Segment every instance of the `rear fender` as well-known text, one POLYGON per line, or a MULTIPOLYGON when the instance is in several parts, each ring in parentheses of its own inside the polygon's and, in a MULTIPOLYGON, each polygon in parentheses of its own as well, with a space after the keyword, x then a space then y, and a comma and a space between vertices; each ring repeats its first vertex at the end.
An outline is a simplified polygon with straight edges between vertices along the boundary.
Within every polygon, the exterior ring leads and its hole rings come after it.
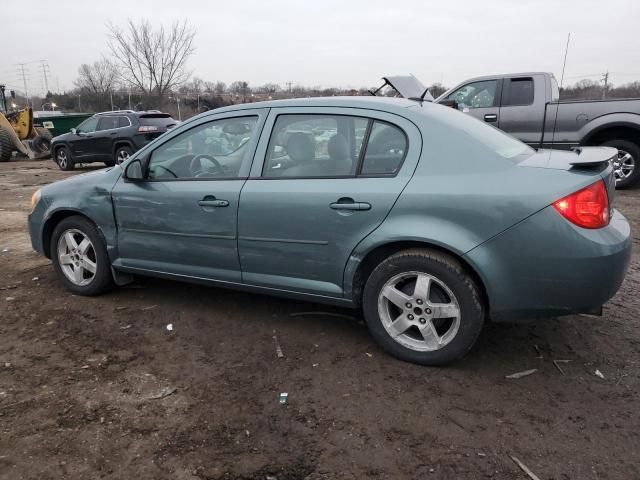
POLYGON ((579 130, 578 137, 583 145, 589 144, 594 137, 599 133, 610 128, 621 128, 621 127, 634 129, 640 137, 640 115, 631 113, 611 113, 596 118, 587 123, 579 130))

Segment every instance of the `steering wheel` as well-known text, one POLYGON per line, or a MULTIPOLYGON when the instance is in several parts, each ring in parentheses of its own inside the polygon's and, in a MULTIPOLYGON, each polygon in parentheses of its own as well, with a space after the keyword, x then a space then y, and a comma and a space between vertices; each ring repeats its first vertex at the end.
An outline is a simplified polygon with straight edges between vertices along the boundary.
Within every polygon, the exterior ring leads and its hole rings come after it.
POLYGON ((224 175, 224 168, 216 158, 212 156, 205 154, 198 154, 191 160, 190 165, 190 169, 194 177, 201 177, 207 175, 215 174, 219 174, 224 175), (201 159, 205 159, 210 161, 213 165, 214 169, 206 168, 202 167, 201 159))

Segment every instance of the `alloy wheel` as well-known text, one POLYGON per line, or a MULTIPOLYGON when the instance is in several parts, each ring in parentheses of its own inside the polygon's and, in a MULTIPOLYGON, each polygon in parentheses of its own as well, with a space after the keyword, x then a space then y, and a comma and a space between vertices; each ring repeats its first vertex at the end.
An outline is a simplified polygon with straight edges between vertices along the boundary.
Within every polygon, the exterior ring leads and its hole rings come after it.
POLYGON ((96 252, 92 243, 86 234, 76 229, 68 229, 59 238, 57 251, 60 267, 65 276, 74 284, 78 286, 85 286, 92 282, 96 274, 97 266, 96 252))
POLYGON ((455 337, 460 326, 461 310, 457 299, 449 287, 441 280, 431 275, 421 272, 406 272, 393 277, 385 283, 378 296, 378 312, 383 325, 388 334, 397 342, 407 348, 421 352, 438 350, 449 344, 455 337))
POLYGON ((612 166, 614 170, 614 174, 616 182, 622 181, 632 175, 635 169, 635 160, 633 156, 628 152, 619 149, 617 158, 612 161, 612 166))
POLYGON ((118 164, 121 164, 129 158, 130 156, 129 152, 123 149, 119 149, 117 153, 117 158, 116 160, 118 164))
POLYGON ((59 166, 63 169, 67 167, 68 158, 65 150, 63 149, 59 149, 56 154, 56 159, 59 166))

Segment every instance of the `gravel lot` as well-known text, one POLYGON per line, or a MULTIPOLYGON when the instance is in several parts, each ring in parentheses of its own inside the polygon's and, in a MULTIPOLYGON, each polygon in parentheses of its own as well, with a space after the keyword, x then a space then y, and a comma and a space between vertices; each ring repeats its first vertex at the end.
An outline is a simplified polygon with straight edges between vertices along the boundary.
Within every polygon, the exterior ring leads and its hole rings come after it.
MULTIPOLYGON (((81 171, 63 173, 50 161, 0 163, 0 479, 311 479, 528 479, 511 457, 516 456, 541 479, 640 479, 640 347, 639 256, 635 252, 631 270, 619 294, 605 308, 603 317, 575 316, 528 324, 487 326, 476 348, 463 360, 448 368, 428 368, 402 363, 382 353, 373 342, 360 318, 351 311, 251 294, 143 278, 132 285, 96 299, 71 296, 56 279, 49 261, 32 252, 25 223, 31 194, 37 187, 81 171), (519 379, 505 379, 506 374, 537 368, 536 373, 519 379), (279 393, 288 391, 288 404, 279 404, 279 393), (275 334, 285 358, 276 357, 275 334)), ((640 190, 619 192, 615 204, 633 224, 634 233, 640 231, 640 190)))

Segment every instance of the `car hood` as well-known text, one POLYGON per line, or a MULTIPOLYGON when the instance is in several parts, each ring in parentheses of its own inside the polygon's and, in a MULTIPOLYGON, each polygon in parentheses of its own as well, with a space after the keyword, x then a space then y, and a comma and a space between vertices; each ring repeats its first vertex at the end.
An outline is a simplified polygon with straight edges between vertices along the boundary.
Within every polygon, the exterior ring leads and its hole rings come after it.
POLYGON ((68 132, 57 136, 52 139, 52 143, 54 143, 64 141, 71 139, 71 138, 75 136, 70 132, 68 132))
POLYGON ((122 174, 122 169, 118 166, 114 166, 85 173, 57 181, 42 188, 42 195, 49 198, 61 195, 67 196, 72 195, 83 195, 82 191, 88 192, 94 190, 107 190, 110 192, 116 182, 122 174))

